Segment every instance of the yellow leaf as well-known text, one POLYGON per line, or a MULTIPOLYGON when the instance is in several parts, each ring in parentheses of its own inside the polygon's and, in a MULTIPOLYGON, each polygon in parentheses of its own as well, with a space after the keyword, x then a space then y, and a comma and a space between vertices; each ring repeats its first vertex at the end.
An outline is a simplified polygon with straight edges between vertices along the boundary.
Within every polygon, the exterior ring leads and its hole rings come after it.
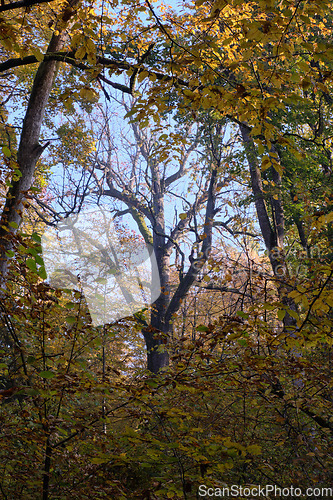
POLYGON ((298 313, 290 309, 288 309, 288 314, 292 317, 297 320, 299 320, 299 318, 298 313))
POLYGON ((75 58, 78 59, 83 59, 84 55, 85 57, 86 52, 86 48, 84 46, 80 46, 82 47, 79 47, 75 53, 75 58))
POLYGON ((263 144, 261 143, 259 143, 258 146, 258 154, 261 155, 264 153, 265 149, 263 144))
POLYGON ((247 446, 247 452, 253 455, 260 455, 262 452, 261 447, 258 445, 254 445, 256 444, 247 446))
POLYGON ((32 50, 33 55, 36 57, 37 61, 41 62, 44 59, 44 55, 43 54, 38 47, 33 47, 32 50))
POLYGON ((89 100, 87 101, 92 101, 95 99, 96 95, 95 91, 92 89, 84 87, 80 91, 80 96, 83 98, 89 100))
POLYGON ((105 458, 92 458, 91 461, 91 463, 96 464, 102 464, 108 462, 109 460, 105 458))

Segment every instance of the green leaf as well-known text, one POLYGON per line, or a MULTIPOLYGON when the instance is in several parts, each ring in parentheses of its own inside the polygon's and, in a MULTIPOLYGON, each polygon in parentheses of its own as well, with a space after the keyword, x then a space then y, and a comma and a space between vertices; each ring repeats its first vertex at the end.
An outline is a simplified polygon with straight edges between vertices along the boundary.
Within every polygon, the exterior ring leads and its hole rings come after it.
POLYGON ((108 458, 92 458, 90 461, 91 463, 96 464, 101 464, 109 462, 111 460, 108 458))
POLYGON ((27 259, 26 264, 27 267, 32 271, 37 273, 37 269, 35 260, 33 259, 27 259))
POLYGON ((66 322, 69 324, 74 324, 76 321, 78 319, 74 316, 70 316, 66 317, 66 322))
POLYGON ((237 311, 237 316, 239 316, 245 319, 248 319, 249 315, 248 313, 244 313, 243 311, 237 311))
POLYGON ((297 320, 299 320, 299 316, 298 313, 290 309, 288 309, 288 314, 293 318, 297 320))
POLYGON ((37 233, 33 233, 31 236, 34 241, 40 244, 41 242, 41 238, 37 233))
POLYGON ((10 222, 8 225, 13 228, 16 229, 18 228, 18 224, 15 222, 10 222))
POLYGON ((269 310, 270 311, 275 309, 275 306, 272 305, 268 303, 265 303, 263 306, 263 307, 265 310, 269 310))
POLYGON ((6 146, 3 146, 2 148, 2 152, 5 156, 9 158, 10 156, 11 158, 11 153, 10 149, 6 146))
POLYGON ((103 284, 107 284, 108 280, 105 278, 97 278, 95 281, 98 283, 103 284))
POLYGON ((44 56, 39 47, 34 46, 36 47, 32 47, 31 52, 32 50, 33 55, 36 57, 37 61, 41 62, 44 58, 44 56))
POLYGON ((73 302, 68 302, 65 304, 65 308, 70 309, 74 308, 76 304, 73 302))
POLYGON ((39 373, 40 377, 47 379, 50 379, 54 377, 55 375, 56 374, 50 371, 43 371, 39 373))
POLYGON ((36 389, 32 388, 25 388, 24 391, 25 394, 32 396, 38 395, 39 393, 40 392, 36 389))
POLYGON ((9 249, 6 253, 6 255, 10 258, 14 257, 15 253, 14 251, 10 250, 9 249))
POLYGON ((283 321, 284 318, 286 314, 286 310, 280 309, 282 310, 278 310, 277 315, 279 320, 282 321, 283 321))
POLYGON ((41 266, 45 265, 44 264, 43 258, 41 256, 37 255, 36 254, 35 259, 36 263, 40 265, 41 266))
POLYGON ((22 177, 22 173, 19 169, 15 169, 14 171, 15 179, 16 180, 20 179, 22 177))
POLYGON ((209 330, 210 329, 206 326, 204 325, 200 325, 198 326, 197 326, 196 330, 200 332, 208 332, 209 330))
POLYGON ((42 265, 38 270, 38 275, 41 279, 45 280, 47 279, 47 275, 44 265, 42 265))
POLYGON ((151 379, 147 380, 146 382, 149 387, 155 388, 159 385, 158 384, 155 380, 151 379))

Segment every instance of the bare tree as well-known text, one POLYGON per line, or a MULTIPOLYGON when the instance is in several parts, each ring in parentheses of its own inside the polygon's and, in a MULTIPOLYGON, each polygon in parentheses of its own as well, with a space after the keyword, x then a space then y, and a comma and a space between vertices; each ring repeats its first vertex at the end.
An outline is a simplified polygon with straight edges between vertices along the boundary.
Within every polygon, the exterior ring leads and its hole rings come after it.
MULTIPOLYGON (((140 128, 139 123, 132 121, 128 129, 120 132, 120 138, 116 140, 112 126, 115 122, 111 120, 106 111, 100 108, 99 120, 95 117, 92 123, 95 130, 99 129, 99 138, 96 145, 96 152, 90 156, 85 167, 89 173, 88 192, 95 195, 103 205, 108 201, 116 217, 129 215, 135 222, 146 243, 152 245, 155 254, 162 293, 152 306, 149 321, 140 319, 147 348, 148 369, 155 374, 170 362, 166 347, 172 334, 174 318, 187 294, 198 278, 211 252, 215 217, 221 207, 219 203, 231 178, 226 174, 223 161, 230 150, 230 140, 223 122, 214 125, 214 130, 205 130, 205 141, 203 141, 203 131, 196 122, 179 127, 172 125, 168 131, 166 123, 158 129, 140 128), (177 268, 178 281, 176 285, 171 275, 171 264, 177 268)), ((123 99, 122 104, 128 114, 135 102, 127 103, 123 99)))

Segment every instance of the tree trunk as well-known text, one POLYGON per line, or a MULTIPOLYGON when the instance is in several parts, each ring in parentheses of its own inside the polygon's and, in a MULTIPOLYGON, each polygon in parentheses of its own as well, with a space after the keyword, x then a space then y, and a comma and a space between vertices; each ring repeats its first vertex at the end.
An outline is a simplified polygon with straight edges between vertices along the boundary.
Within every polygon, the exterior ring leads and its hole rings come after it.
POLYGON ((153 373, 157 373, 169 364, 169 356, 165 346, 168 342, 169 326, 165 321, 165 315, 169 301, 170 287, 170 259, 171 249, 169 250, 166 243, 164 203, 164 192, 158 169, 153 160, 151 167, 152 176, 153 211, 154 216, 153 229, 153 247, 157 263, 161 288, 161 294, 152 306, 150 326, 144 333, 147 349, 147 368, 153 373))
MULTIPOLYGON (((287 308, 296 312, 297 309, 293 299, 289 298, 288 294, 291 289, 287 279, 288 273, 283 247, 284 233, 284 216, 282 202, 279 195, 277 199, 272 198, 272 212, 273 224, 271 223, 268 212, 262 183, 261 172, 259 167, 254 143, 250 133, 251 129, 246 124, 241 124, 240 129, 244 145, 246 155, 250 170, 252 191, 255 199, 256 210, 261 231, 269 257, 273 273, 276 279, 277 288, 280 300, 287 308)), ((296 320, 287 311, 283 320, 285 330, 293 333, 296 329, 296 320)), ((272 178, 278 188, 281 184, 281 176, 277 170, 272 166, 272 178)))
POLYGON ((156 217, 156 221, 154 235, 154 249, 159 269, 161 285, 161 294, 158 300, 153 304, 151 318, 151 326, 143 330, 147 348, 147 367, 152 373, 156 374, 169 364, 169 357, 166 349, 160 348, 161 344, 167 346, 172 329, 173 316, 179 309, 182 301, 197 278, 201 271, 210 254, 212 242, 212 231, 215 212, 217 174, 217 169, 214 169, 211 174, 210 184, 209 184, 204 227, 204 232, 205 236, 202 241, 200 254, 199 258, 193 260, 189 269, 185 275, 181 280, 171 299, 170 298, 170 275, 169 271, 171 246, 165 242, 166 238, 164 234, 164 206, 160 206, 160 213, 161 217, 156 217))
POLYGON ((169 341, 170 325, 166 320, 166 312, 169 300, 170 286, 170 275, 169 271, 170 261, 170 254, 165 252, 165 245, 163 242, 164 238, 154 234, 154 249, 158 268, 161 287, 161 293, 159 297, 152 306, 150 325, 148 329, 143 332, 145 338, 147 350, 147 367, 152 373, 156 373, 165 367, 169 365, 169 356, 166 347, 169 341))

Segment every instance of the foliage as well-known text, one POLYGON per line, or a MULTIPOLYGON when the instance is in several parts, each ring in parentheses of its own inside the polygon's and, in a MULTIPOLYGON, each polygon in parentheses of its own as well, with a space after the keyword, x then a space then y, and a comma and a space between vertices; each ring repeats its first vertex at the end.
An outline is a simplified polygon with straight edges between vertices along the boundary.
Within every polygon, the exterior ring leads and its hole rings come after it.
MULTIPOLYGON (((330 487, 332 464, 332 310, 333 306, 332 267, 332 5, 329 0, 298 1, 226 0, 187 2, 177 9, 148 2, 51 1, 0 2, 1 79, 0 142, 2 163, 0 173, 0 340, 1 468, 0 491, 3 499, 43 500, 96 498, 181 499, 197 498, 199 484, 210 486, 272 484, 299 487, 330 487), (82 290, 54 289, 47 283, 40 238, 46 224, 53 223, 106 195, 115 216, 131 213, 145 241, 153 244, 160 266, 163 290, 159 302, 135 315, 101 327, 93 326, 82 290), (151 372, 146 369, 146 349, 151 358, 151 345, 165 362, 151 372), (116 102, 125 108, 127 129, 117 135, 116 102), (51 174, 64 167, 63 181, 57 187, 51 174), (172 200, 172 217, 164 207, 172 200)), ((124 237, 134 246, 133 236, 124 229, 124 237)))
MULTIPOLYGON (((16 304, 6 304, 7 310, 3 316, 10 334, 13 354, 8 356, 8 345, 3 344, 3 376, 15 380, 15 388, 2 395, 2 493, 5 498, 39 498, 42 484, 50 473, 49 498, 89 498, 92 493, 98 498, 141 498, 148 494, 153 498, 192 498, 200 484, 288 484, 303 487, 314 482, 318 486, 328 486, 331 466, 330 449, 332 445, 330 416, 332 383, 329 374, 332 323, 321 315, 332 303, 332 292, 324 287, 325 269, 319 266, 317 287, 299 288, 294 298, 303 305, 300 316, 302 341, 276 334, 277 323, 265 320, 262 314, 282 307, 279 302, 256 303, 233 316, 222 316, 209 326, 197 325, 195 339, 185 336, 175 342, 169 370, 156 379, 144 373, 137 364, 131 370, 123 355, 128 348, 130 323, 125 321, 101 331, 90 326, 81 294, 62 291, 52 292, 31 272, 23 279, 18 276, 13 279, 20 288, 20 297, 16 304), (286 345, 291 354, 296 345, 302 356, 286 356, 286 345), (103 372, 102 345, 107 350, 106 366, 103 372), (51 459, 50 469, 47 460, 49 455, 51 459)), ((132 335, 137 335, 134 323, 132 335)))

